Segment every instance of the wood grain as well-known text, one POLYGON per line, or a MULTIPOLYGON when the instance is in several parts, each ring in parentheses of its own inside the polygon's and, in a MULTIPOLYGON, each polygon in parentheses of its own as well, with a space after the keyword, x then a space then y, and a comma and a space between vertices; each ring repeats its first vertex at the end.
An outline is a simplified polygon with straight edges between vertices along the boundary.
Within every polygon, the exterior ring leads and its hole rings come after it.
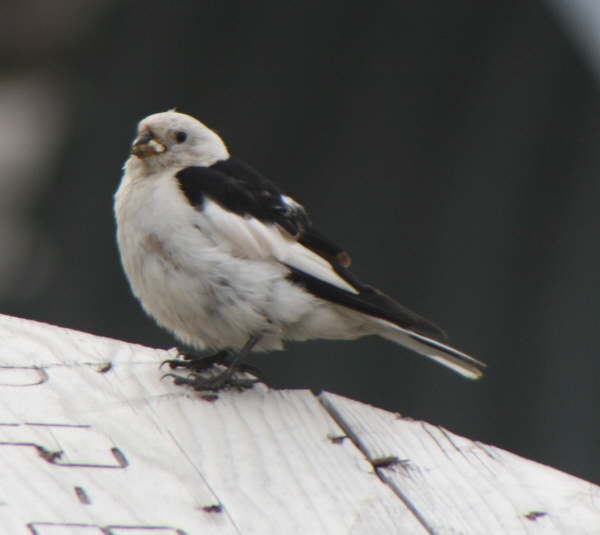
POLYGON ((416 421, 333 394, 326 393, 321 396, 323 404, 372 463, 380 465, 379 475, 413 511, 432 534, 533 534, 600 535, 600 488, 582 480, 517 456, 506 451, 458 436, 442 428, 424 422, 416 421))
POLYGON ((19 319, 0 315, 0 526, 2 533, 14 535, 76 535, 307 534, 328 534, 427 533, 389 486, 384 484, 353 442, 339 438, 344 433, 309 391, 270 391, 261 386, 249 392, 228 392, 211 404, 189 390, 162 379, 158 364, 175 354, 19 319))
POLYGON ((263 384, 248 392, 228 391, 212 402, 161 377, 158 363, 176 354, 0 315, 0 532, 12 535, 163 535, 222 534, 409 535, 534 534, 600 535, 600 489, 590 483, 423 422, 418 422, 326 392, 317 399, 308 391, 269 391, 263 384))

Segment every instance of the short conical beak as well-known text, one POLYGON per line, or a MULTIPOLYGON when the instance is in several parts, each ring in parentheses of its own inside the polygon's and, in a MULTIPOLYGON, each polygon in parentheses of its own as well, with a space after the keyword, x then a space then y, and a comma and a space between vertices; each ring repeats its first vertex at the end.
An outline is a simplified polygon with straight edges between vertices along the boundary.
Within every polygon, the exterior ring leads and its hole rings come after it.
POLYGON ((142 132, 134 141, 131 152, 134 155, 140 158, 145 158, 156 155, 165 151, 166 147, 156 139, 151 132, 142 132))

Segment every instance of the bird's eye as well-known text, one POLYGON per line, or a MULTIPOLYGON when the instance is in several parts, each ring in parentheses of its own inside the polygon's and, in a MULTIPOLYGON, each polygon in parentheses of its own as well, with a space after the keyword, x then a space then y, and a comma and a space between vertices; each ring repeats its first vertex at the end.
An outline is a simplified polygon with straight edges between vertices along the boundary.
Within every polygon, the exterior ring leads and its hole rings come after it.
POLYGON ((182 143, 186 141, 187 137, 187 133, 182 131, 179 131, 175 133, 175 139, 177 143, 182 143))

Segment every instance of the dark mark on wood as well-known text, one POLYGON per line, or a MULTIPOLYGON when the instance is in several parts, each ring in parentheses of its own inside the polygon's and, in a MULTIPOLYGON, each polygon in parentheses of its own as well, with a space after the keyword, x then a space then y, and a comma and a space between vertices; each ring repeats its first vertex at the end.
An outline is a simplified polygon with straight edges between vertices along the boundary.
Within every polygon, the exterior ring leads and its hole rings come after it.
POLYGON ((129 464, 127 459, 120 449, 113 447, 112 449, 111 447, 111 452, 121 467, 125 468, 129 464))
POLYGON ((74 486, 75 493, 78 499, 82 504, 87 505, 88 505, 92 503, 90 497, 82 487, 76 486, 75 488, 74 486))
POLYGON ((348 436, 346 435, 342 435, 328 434, 327 437, 333 444, 341 444, 344 440, 348 438, 348 436))
POLYGON ((99 367, 97 371, 100 373, 106 373, 112 369, 112 364, 109 360, 109 362, 104 363, 99 367))
POLYGON ((203 506, 202 509, 204 512, 211 513, 220 513, 224 510, 222 504, 210 504, 212 505, 203 506))
POLYGON ((219 395, 215 393, 207 393, 209 394, 204 394, 200 395, 200 398, 208 402, 212 403, 218 400, 219 399, 219 395))
POLYGON ((547 516, 548 513, 540 511, 532 511, 524 515, 527 519, 531 521, 535 521, 539 518, 546 516, 547 516))
POLYGON ((400 463, 400 459, 396 456, 388 456, 384 457, 377 458, 372 460, 371 463, 374 468, 386 468, 391 467, 400 463))
POLYGON ((50 463, 54 463, 54 461, 61 458, 64 452, 59 450, 57 451, 51 451, 47 449, 37 445, 35 446, 39 454, 42 458, 50 463))

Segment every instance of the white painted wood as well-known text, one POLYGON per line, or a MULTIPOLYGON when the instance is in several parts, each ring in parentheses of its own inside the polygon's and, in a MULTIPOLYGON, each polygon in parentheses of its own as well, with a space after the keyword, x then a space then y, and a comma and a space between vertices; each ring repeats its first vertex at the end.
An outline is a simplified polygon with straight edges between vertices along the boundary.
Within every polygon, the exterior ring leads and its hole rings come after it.
POLYGON ((159 362, 175 354, 5 316, 0 316, 0 535, 61 535, 348 534, 353 535, 408 534, 539 534, 600 535, 600 489, 594 485, 495 448, 457 436, 441 428, 414 421, 338 396, 323 393, 320 402, 308 391, 270 391, 261 384, 251 392, 227 392, 211 404, 192 391, 160 380, 159 362), (346 433, 352 438, 337 440, 346 433))
POLYGON ((376 463, 396 458, 399 462, 388 464, 377 469, 380 476, 415 513, 429 530, 437 535, 526 534, 600 535, 600 487, 553 469, 522 458, 503 450, 458 436, 440 427, 417 421, 326 392, 320 397, 324 405, 372 462, 376 463))
POLYGON ((336 534, 366 535, 404 533, 421 535, 427 532, 389 486, 384 485, 351 440, 333 441, 343 432, 309 391, 270 391, 261 386, 249 392, 230 392, 211 404, 189 390, 160 379, 159 362, 174 354, 24 320, 0 315, 0 533, 14 535, 85 535, 336 534))

